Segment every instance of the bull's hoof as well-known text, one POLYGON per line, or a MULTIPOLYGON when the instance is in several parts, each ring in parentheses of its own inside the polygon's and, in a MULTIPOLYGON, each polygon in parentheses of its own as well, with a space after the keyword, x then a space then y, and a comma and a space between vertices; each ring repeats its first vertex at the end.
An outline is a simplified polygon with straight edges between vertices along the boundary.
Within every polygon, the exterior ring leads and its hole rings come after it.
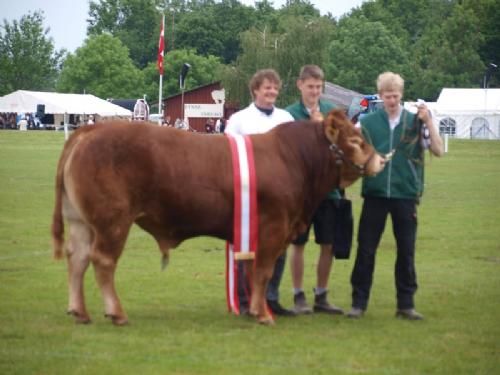
POLYGON ((256 319, 259 324, 266 325, 274 325, 274 320, 272 316, 273 315, 267 314, 259 313, 259 310, 250 308, 249 312, 252 317, 256 318, 256 319))
POLYGON ((73 316, 76 324, 90 324, 91 322, 91 320, 87 313, 82 313, 75 310, 69 310, 68 309, 67 314, 73 316))
POLYGON ((106 319, 107 318, 110 318, 113 325, 119 326, 123 326, 128 324, 128 319, 126 316, 122 316, 109 314, 105 314, 106 319))
POLYGON ((262 325, 270 326, 275 325, 275 323, 274 319, 270 316, 268 316, 264 317, 258 318, 258 323, 262 325))
POLYGON ((112 323, 116 326, 123 326, 128 325, 128 320, 127 318, 123 318, 113 317, 112 319, 112 323))

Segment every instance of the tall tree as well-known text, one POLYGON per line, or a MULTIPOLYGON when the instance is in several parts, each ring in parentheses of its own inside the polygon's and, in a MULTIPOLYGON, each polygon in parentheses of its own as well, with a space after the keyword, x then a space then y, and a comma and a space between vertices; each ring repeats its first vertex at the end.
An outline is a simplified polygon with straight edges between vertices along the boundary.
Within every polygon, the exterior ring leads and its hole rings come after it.
POLYGON ((266 25, 270 30, 274 31, 277 29, 279 13, 275 10, 270 1, 266 0, 260 1, 255 1, 255 24, 254 26, 261 29, 266 25))
POLYGON ((64 63, 57 86, 58 91, 77 93, 90 93, 102 98, 119 98, 142 97, 143 93, 143 84, 141 72, 134 65, 128 54, 128 50, 120 40, 108 34, 103 34, 88 37, 83 46, 77 49, 74 54, 69 54, 64 63))
POLYGON ((285 5, 280 9, 280 13, 285 16, 306 17, 319 17, 320 13, 318 9, 314 7, 314 6, 310 1, 306 0, 286 0, 285 5))
POLYGON ((478 19, 471 10, 466 9, 462 6, 456 5, 450 16, 440 24, 433 28, 429 28, 415 46, 412 53, 415 68, 409 94, 421 97, 430 100, 435 100, 443 87, 479 87, 484 70, 484 65, 478 52, 482 42, 482 36, 478 31, 478 19))
POLYGON ((374 22, 379 21, 393 34, 399 38, 404 48, 408 48, 422 36, 427 28, 441 22, 449 16, 457 0, 446 1, 448 0, 378 0, 376 1, 363 3, 361 7, 351 12, 351 16, 356 17, 364 17, 368 20, 374 22))
POLYGON ((280 74, 284 84, 280 96, 279 103, 286 106, 298 98, 299 94, 296 83, 300 69, 303 65, 310 64, 315 64, 326 70, 327 65, 329 58, 328 51, 328 47, 333 35, 334 29, 334 25, 331 20, 325 17, 309 17, 288 16, 280 18, 280 29, 282 32, 279 37, 274 40, 274 44, 277 61, 277 68, 280 74))
POLYGON ((254 8, 243 5, 238 0, 223 0, 217 3, 208 1, 191 7, 190 11, 183 14, 175 25, 175 43, 177 48, 189 49, 194 48, 197 54, 208 56, 209 55, 219 56, 223 62, 228 63, 234 61, 241 50, 240 45, 240 34, 251 27, 256 21, 254 8))
POLYGON ((359 19, 363 21, 378 22, 384 25, 387 30, 392 34, 397 36, 400 40, 402 45, 407 47, 410 39, 408 31, 404 29, 403 25, 399 21, 391 12, 389 8, 385 6, 388 1, 384 0, 382 1, 378 1, 364 2, 360 7, 353 10, 339 21, 340 25, 350 19, 359 19))
POLYGON ((388 31, 399 40, 401 47, 410 58, 400 66, 400 72, 405 75, 406 82, 405 97, 410 98, 422 98, 435 101, 442 87, 469 87, 478 85, 484 65, 480 58, 487 59, 483 42, 489 36, 491 42, 489 51, 499 50, 496 42, 499 34, 493 31, 499 29, 498 14, 498 0, 377 0, 370 2, 366 2, 358 9, 350 13, 352 18, 362 19, 364 17, 370 21, 380 21, 388 31), (488 34, 488 30, 493 30, 492 34, 488 34))
POLYGON ((121 40, 124 45, 129 49, 131 58, 138 67, 142 68, 155 59, 161 15, 160 17, 160 12, 156 7, 156 2, 149 0, 101 0, 97 1, 90 1, 89 9, 88 30, 88 35, 98 35, 106 32, 111 34, 121 40))
POLYGON ((35 90, 54 90, 55 83, 65 51, 64 50, 56 51, 52 39, 48 35, 50 29, 43 27, 44 16, 42 11, 36 11, 21 17, 20 21, 14 20, 11 24, 3 19, 3 25, 0 29, 0 95, 4 95, 12 91, 20 89, 35 90))
POLYGON ((478 52, 487 67, 492 63, 498 66, 493 72, 490 83, 490 87, 500 87, 500 4, 498 0, 464 0, 463 2, 465 9, 472 9, 478 18, 478 26, 480 34, 484 37, 483 42, 478 52))
POLYGON ((400 40, 393 34, 380 22, 371 22, 363 17, 346 19, 339 24, 329 48, 330 63, 327 68, 327 76, 334 82, 362 93, 372 93, 376 90, 375 83, 377 76, 384 71, 402 72, 409 60, 400 40))
POLYGON ((283 87, 278 100, 278 104, 283 106, 297 99, 296 80, 301 66, 305 64, 315 64, 325 67, 327 60, 327 47, 333 31, 333 24, 325 17, 300 17, 287 15, 280 18, 277 28, 280 32, 273 31, 265 25, 262 29, 253 28, 243 33, 241 42, 243 51, 239 56, 235 65, 227 68, 223 80, 224 85, 228 91, 228 99, 245 105, 251 100, 247 85, 249 79, 258 69, 267 68, 273 68, 279 72, 283 82, 283 87))
POLYGON ((239 56, 234 66, 226 66, 222 81, 227 91, 227 96, 228 100, 236 102, 245 105, 251 101, 251 97, 248 88, 248 82, 252 75, 258 70, 264 68, 273 68, 278 70, 277 61, 277 52, 275 48, 275 42, 279 37, 279 35, 268 31, 266 26, 261 30, 253 28, 241 34, 241 40, 242 52, 239 56))

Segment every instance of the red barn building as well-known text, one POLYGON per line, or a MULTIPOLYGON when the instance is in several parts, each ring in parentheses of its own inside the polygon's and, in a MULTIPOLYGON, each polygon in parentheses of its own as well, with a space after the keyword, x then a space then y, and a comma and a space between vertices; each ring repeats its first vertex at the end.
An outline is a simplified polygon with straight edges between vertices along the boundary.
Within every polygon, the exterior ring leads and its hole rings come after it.
POLYGON ((179 94, 166 98, 163 102, 165 110, 164 118, 170 117, 171 124, 175 123, 176 119, 188 118, 190 127, 199 132, 205 132, 205 124, 210 117, 215 121, 222 116, 226 120, 235 112, 239 109, 237 104, 231 103, 227 103, 225 100, 224 90, 219 82, 215 82, 184 92, 184 95, 179 94), (182 109, 182 104, 184 104, 184 112, 182 109))

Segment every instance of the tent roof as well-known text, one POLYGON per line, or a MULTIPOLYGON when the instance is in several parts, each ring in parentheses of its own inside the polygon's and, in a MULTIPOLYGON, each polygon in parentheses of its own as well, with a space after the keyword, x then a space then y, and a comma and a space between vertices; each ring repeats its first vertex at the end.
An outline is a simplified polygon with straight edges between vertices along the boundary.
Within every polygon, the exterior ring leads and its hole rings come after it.
POLYGON ((131 116, 131 112, 121 107, 90 94, 65 94, 59 93, 18 90, 0 98, 0 112, 32 113, 36 111, 38 104, 45 104, 45 113, 50 114, 96 114, 104 117, 109 116, 131 116))
POLYGON ((129 110, 133 112, 135 105, 138 99, 109 99, 107 100, 113 104, 114 104, 129 110))
POLYGON ((466 114, 477 113, 490 113, 500 114, 500 89, 475 89, 471 88, 467 89, 455 88, 443 88, 437 101, 437 109, 439 113, 462 113, 466 114))
POLYGON ((325 82, 324 92, 321 96, 321 100, 322 99, 328 100, 336 104, 344 107, 349 108, 351 104, 354 97, 359 97, 360 99, 363 95, 357 92, 329 82, 325 82))

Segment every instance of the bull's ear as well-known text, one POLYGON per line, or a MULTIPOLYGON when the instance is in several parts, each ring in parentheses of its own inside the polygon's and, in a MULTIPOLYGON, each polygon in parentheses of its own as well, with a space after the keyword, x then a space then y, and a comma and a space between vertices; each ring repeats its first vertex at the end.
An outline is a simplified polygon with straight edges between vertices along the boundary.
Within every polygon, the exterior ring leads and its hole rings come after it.
POLYGON ((335 128, 333 124, 332 123, 328 123, 328 121, 325 121, 325 134, 328 140, 332 143, 337 143, 338 136, 339 134, 339 129, 335 128))
POLYGON ((326 136, 328 140, 332 143, 337 143, 338 135, 339 135, 339 131, 334 113, 330 112, 324 121, 325 133, 326 136))

